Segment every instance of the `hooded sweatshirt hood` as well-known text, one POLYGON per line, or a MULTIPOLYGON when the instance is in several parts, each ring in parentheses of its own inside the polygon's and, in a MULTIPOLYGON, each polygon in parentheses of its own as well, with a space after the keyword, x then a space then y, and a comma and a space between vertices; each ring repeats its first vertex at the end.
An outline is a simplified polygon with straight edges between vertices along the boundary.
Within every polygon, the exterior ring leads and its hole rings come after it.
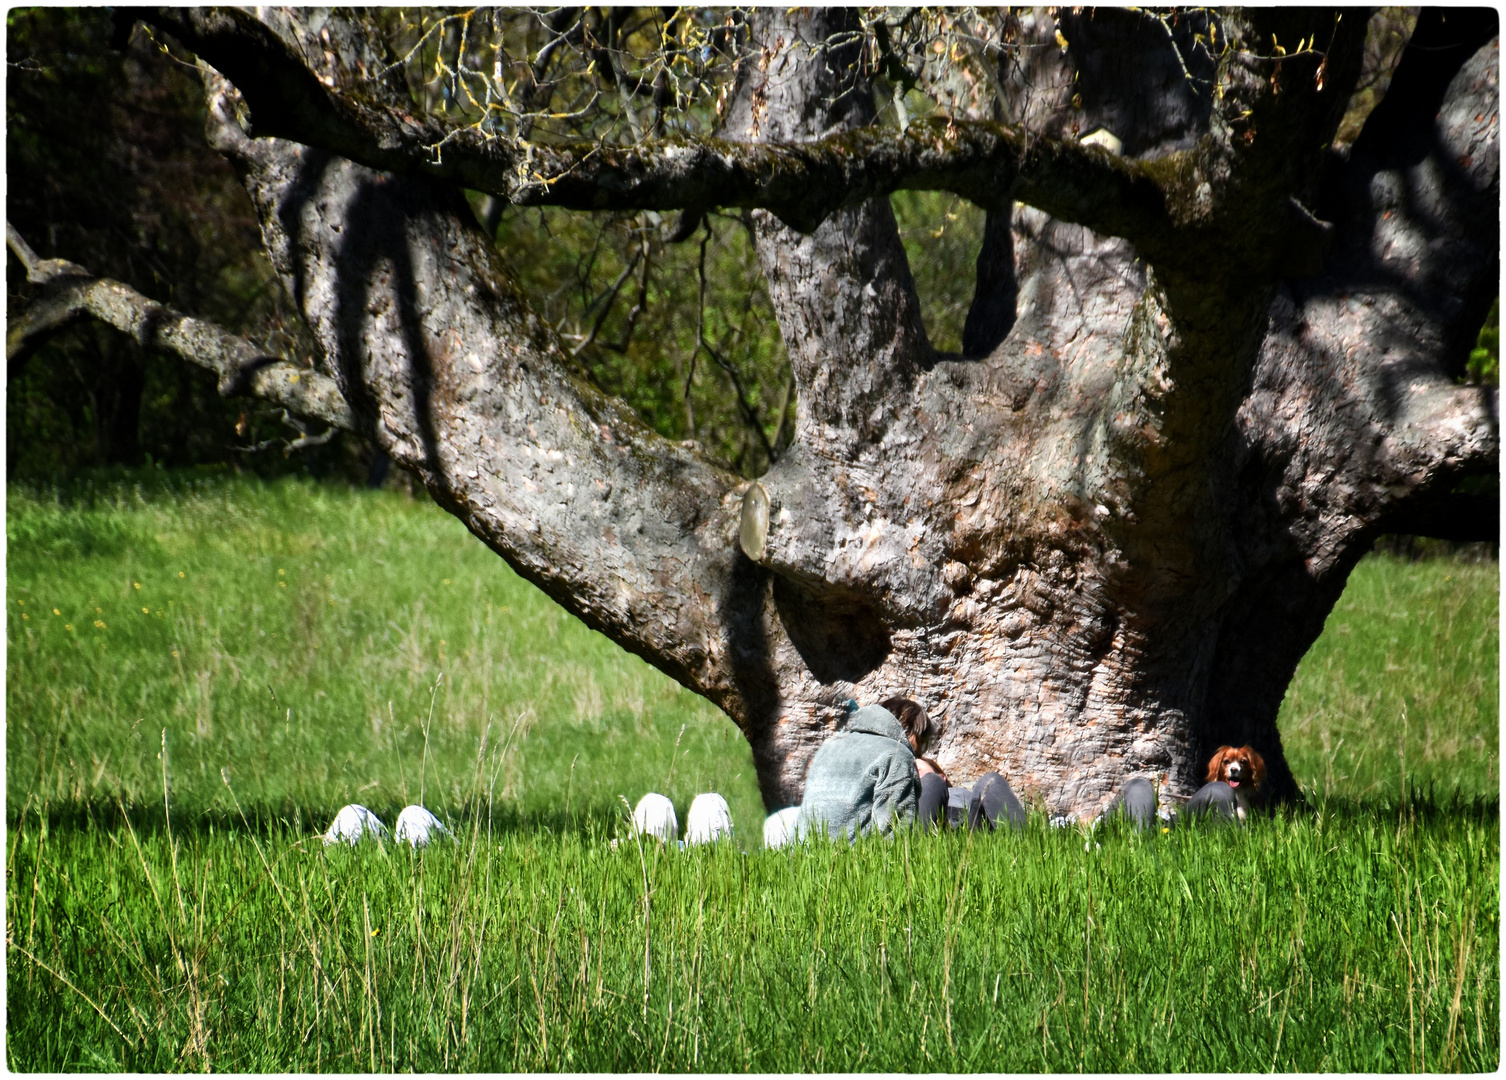
POLYGON ((813 756, 807 775, 804 796, 797 820, 797 834, 804 839, 812 830, 823 829, 831 835, 850 838, 875 832, 888 833, 902 821, 914 817, 918 807, 920 783, 914 756, 903 727, 893 714, 881 706, 870 705, 852 714, 844 730, 828 739, 813 756))
POLYGON ((857 732, 892 738, 908 745, 907 734, 896 717, 881 705, 870 705, 860 709, 850 717, 845 730, 849 732, 857 732))

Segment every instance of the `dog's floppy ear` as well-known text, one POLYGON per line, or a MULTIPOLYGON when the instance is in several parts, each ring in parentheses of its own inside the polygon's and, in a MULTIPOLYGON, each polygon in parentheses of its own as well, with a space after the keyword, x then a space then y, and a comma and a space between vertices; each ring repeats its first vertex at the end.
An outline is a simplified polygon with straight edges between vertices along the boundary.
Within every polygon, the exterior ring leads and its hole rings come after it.
POLYGON ((1252 772, 1252 787, 1257 790, 1262 789, 1266 773, 1266 766, 1260 754, 1251 747, 1244 748, 1249 756, 1252 772))
POLYGON ((1212 782, 1218 779, 1221 766, 1225 755, 1233 751, 1232 747, 1226 745, 1218 748, 1209 762, 1208 771, 1204 782, 1212 782))

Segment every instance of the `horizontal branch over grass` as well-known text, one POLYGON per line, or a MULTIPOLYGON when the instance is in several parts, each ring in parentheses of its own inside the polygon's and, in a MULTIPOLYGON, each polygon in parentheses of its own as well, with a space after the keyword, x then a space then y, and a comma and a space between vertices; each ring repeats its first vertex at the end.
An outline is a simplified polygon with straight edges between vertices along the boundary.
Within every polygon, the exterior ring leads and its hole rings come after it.
POLYGON ((163 349, 216 374, 222 396, 243 395, 256 397, 342 430, 355 430, 355 418, 334 380, 317 371, 269 355, 248 340, 228 332, 209 321, 189 316, 152 300, 119 281, 95 277, 86 268, 64 260, 39 258, 15 228, 7 222, 7 244, 26 269, 29 282, 42 288, 39 296, 21 312, 11 316, 7 334, 8 360, 35 347, 43 338, 84 315, 91 316, 126 334, 142 346, 163 349))
POLYGON ((427 176, 497 195, 519 205, 551 205, 578 210, 766 208, 796 229, 811 232, 837 208, 906 188, 951 191, 987 208, 1001 208, 1019 198, 1061 219, 1130 239, 1148 250, 1161 250, 1171 225, 1163 192, 1140 165, 1097 147, 1026 134, 1022 127, 982 121, 929 119, 912 122, 905 131, 871 126, 806 144, 742 143, 710 138, 653 140, 634 146, 529 143, 486 133, 474 125, 454 125, 326 86, 283 39, 245 10, 143 8, 139 17, 176 37, 232 82, 246 101, 255 135, 282 137, 325 149, 373 168, 427 176))

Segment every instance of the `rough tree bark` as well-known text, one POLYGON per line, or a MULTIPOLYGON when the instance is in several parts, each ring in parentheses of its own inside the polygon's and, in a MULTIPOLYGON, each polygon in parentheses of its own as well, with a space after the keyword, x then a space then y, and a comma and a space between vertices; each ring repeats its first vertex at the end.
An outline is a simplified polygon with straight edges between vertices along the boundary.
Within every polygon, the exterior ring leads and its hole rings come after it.
MULTIPOLYGON (((241 169, 272 261, 305 315, 322 352, 299 390, 294 370, 182 332, 166 346, 229 373, 227 389, 275 395, 291 409, 313 384, 331 391, 304 411, 369 437, 510 564, 583 620, 720 706, 748 736, 769 808, 798 801, 809 754, 843 721, 843 701, 913 695, 944 721, 939 762, 960 782, 995 768, 1051 813, 1094 814, 1132 774, 1159 779, 1167 802, 1191 793, 1211 747, 1250 742, 1265 756, 1278 794, 1295 794, 1274 720, 1285 688, 1356 563, 1382 530, 1441 512, 1459 478, 1497 469, 1496 394, 1455 379, 1498 283, 1498 45, 1494 13, 1424 13, 1387 93, 1348 154, 1328 149, 1361 68, 1366 13, 1312 8, 1181 16, 1176 24, 1131 11, 1026 12, 998 74, 1001 116, 878 126, 852 11, 763 9, 751 15, 752 44, 719 140, 645 142, 631 148, 525 148, 417 118, 375 79, 358 30, 331 16, 316 34, 304 13, 170 10, 137 13, 204 60, 213 140, 241 169), (583 207, 755 207, 757 249, 799 387, 794 444, 754 485, 655 435, 591 384, 537 319, 457 190, 461 183, 513 201, 583 207), (899 186, 955 190, 990 212, 962 357, 934 352, 885 196, 899 186), (1121 153, 1079 141, 1100 125, 1120 140, 1121 153)), ((89 311, 126 329, 145 325, 127 299, 72 271, 61 274, 53 309, 11 329, 13 349, 69 312, 89 311)))

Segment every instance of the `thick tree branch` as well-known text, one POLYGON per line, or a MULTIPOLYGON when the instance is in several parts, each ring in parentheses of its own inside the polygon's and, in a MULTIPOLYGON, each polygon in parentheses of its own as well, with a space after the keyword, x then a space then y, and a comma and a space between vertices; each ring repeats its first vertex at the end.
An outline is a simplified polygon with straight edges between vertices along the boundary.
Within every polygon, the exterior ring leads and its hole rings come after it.
MULTIPOLYGON (((1275 304, 1252 395, 1242 411, 1242 424, 1269 465, 1282 473, 1277 497, 1299 512, 1282 525, 1317 571, 1341 564, 1349 545, 1362 542, 1376 521, 1450 489, 1459 477, 1496 466, 1499 442, 1496 390, 1456 385, 1463 358, 1499 285, 1498 41, 1489 41, 1470 56, 1456 53, 1429 110, 1377 108, 1370 121, 1392 130, 1381 146, 1363 134, 1327 198, 1340 214, 1335 255, 1322 275, 1293 285, 1275 304), (1404 113, 1421 131, 1394 127, 1404 113)), ((1438 55, 1426 48, 1429 25, 1419 21, 1424 47, 1403 59, 1391 89, 1406 89, 1419 60, 1436 84, 1438 55)))
POLYGON ((962 334, 962 354, 971 357, 986 356, 1002 343, 1015 322, 1018 292, 1012 222, 1012 208, 987 211, 984 231, 977 260, 974 293, 962 334))
POLYGON ((1024 129, 987 121, 956 121, 932 118, 912 122, 905 132, 870 125, 810 143, 739 143, 715 139, 663 140, 634 147, 574 146, 535 148, 528 175, 510 175, 501 189, 512 201, 525 205, 555 205, 579 210, 731 206, 768 209, 788 225, 808 234, 836 210, 903 189, 950 191, 986 208, 1004 208, 1017 199, 1039 207, 1059 218, 1162 249, 1155 236, 1169 225, 1161 192, 1139 166, 1094 147, 1028 136, 1024 129))
POLYGON ((1224 28, 1235 44, 1220 82, 1213 118, 1214 134, 1231 150, 1229 197, 1247 200, 1262 188, 1270 188, 1278 198, 1309 196, 1323 165, 1323 151, 1332 140, 1362 69, 1369 14, 1367 10, 1296 6, 1238 8, 1225 13, 1224 28))
POLYGON ((237 91, 219 76, 207 71, 210 140, 237 163, 261 222, 267 254, 306 318, 326 364, 377 445, 422 480, 435 499, 520 572, 575 615, 721 707, 744 726, 768 713, 777 694, 765 649, 745 641, 746 623, 761 616, 766 578, 736 548, 737 513, 744 484, 688 448, 653 433, 621 401, 602 393, 567 356, 518 291, 511 272, 457 191, 421 178, 396 177, 281 139, 248 139, 235 123, 237 91))
MULTIPOLYGON (((1302 656, 1319 633, 1351 570, 1382 531, 1415 531, 1461 539, 1488 537, 1481 502, 1459 503, 1458 481, 1499 468, 1499 402, 1496 388, 1460 386, 1451 370, 1476 332, 1499 282, 1498 42, 1446 56, 1428 42, 1430 10, 1419 21, 1420 47, 1400 63, 1390 93, 1430 84, 1431 103, 1417 110, 1407 102, 1375 110, 1350 159, 1335 170, 1325 201, 1336 223, 1335 251, 1320 275, 1283 286, 1272 305, 1251 392, 1238 413, 1238 438, 1245 449, 1231 530, 1243 568, 1219 627, 1206 701, 1217 712, 1200 751, 1265 730, 1270 738, 1281 695, 1302 656), (1439 515, 1463 511, 1466 516, 1446 524, 1439 515), (1272 643, 1252 651, 1250 640, 1272 643)), ((1288 774, 1275 780, 1279 789, 1295 790, 1288 774)))
MULTIPOLYGON (((765 213, 753 212, 757 250, 798 388, 796 441, 761 480, 772 502, 773 519, 761 560, 788 585, 826 596, 830 609, 848 605, 851 620, 892 625, 916 622, 919 608, 940 606, 939 549, 917 551, 905 529, 905 502, 924 482, 914 473, 878 482, 874 473, 885 470, 883 447, 913 439, 914 415, 899 403, 911 400, 934 359, 902 242, 888 199, 876 198, 838 211, 811 233, 802 236, 765 213), (872 510, 866 540, 909 557, 876 567, 872 549, 839 541, 845 523, 864 516, 872 510), (864 613, 850 614, 858 596, 864 613)), ((729 133, 756 143, 789 143, 870 132, 874 108, 871 90, 859 73, 857 17, 850 9, 789 10, 761 8, 750 17, 751 43, 765 59, 746 73, 726 119, 729 133)))
POLYGON ((248 341, 206 321, 187 316, 151 300, 120 282, 94 277, 86 269, 64 260, 40 260, 12 225, 7 223, 7 244, 26 269, 29 282, 42 287, 39 297, 18 315, 12 315, 7 334, 7 359, 34 347, 48 334, 86 314, 112 326, 143 346, 163 349, 216 374, 221 395, 245 395, 264 399, 293 412, 343 430, 355 430, 355 419, 334 381, 326 375, 271 356, 248 341))
POLYGON ((1129 238, 1148 251, 1174 251, 1164 240, 1169 220, 1159 188, 1137 163, 1073 141, 1031 137, 1024 128, 986 121, 921 120, 903 132, 871 125, 808 143, 743 143, 714 139, 662 139, 628 147, 535 144, 493 136, 474 126, 459 126, 412 114, 395 105, 336 91, 317 79, 290 45, 249 13, 238 9, 149 9, 140 17, 178 38, 238 87, 249 109, 251 133, 300 141, 384 171, 423 176, 490 193, 520 205, 552 205, 580 211, 732 207, 768 209, 793 228, 810 233, 835 210, 904 188, 951 191, 988 208, 1003 208, 1018 199, 1099 232, 1129 238))

